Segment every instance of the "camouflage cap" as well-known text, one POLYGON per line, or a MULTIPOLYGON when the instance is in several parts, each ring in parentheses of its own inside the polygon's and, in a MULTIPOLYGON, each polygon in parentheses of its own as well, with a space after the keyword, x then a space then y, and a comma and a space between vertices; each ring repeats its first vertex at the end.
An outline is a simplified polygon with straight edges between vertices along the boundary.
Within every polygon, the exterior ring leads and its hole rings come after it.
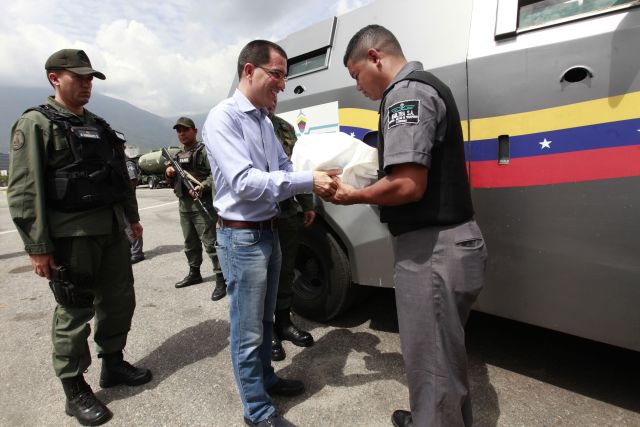
POLYGON ((73 49, 62 49, 52 54, 47 60, 45 64, 45 68, 47 71, 52 70, 60 70, 65 69, 71 71, 76 74, 83 75, 91 75, 97 77, 98 79, 105 80, 106 78, 104 74, 92 68, 89 58, 83 50, 73 49))
POLYGON ((177 121, 175 125, 174 124, 173 129, 175 129, 179 126, 182 126, 188 128, 196 128, 195 124, 192 119, 191 119, 187 117, 180 117, 177 121))

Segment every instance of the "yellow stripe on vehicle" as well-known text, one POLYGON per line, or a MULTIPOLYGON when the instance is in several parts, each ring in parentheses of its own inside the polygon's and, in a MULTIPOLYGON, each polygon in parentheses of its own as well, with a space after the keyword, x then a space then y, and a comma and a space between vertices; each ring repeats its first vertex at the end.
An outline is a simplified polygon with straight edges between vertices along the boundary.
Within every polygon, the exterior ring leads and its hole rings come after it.
POLYGON ((515 114, 471 120, 471 139, 476 140, 494 139, 501 135, 517 136, 592 125, 596 124, 633 119, 640 117, 640 92, 633 92, 628 94, 533 111, 515 114))

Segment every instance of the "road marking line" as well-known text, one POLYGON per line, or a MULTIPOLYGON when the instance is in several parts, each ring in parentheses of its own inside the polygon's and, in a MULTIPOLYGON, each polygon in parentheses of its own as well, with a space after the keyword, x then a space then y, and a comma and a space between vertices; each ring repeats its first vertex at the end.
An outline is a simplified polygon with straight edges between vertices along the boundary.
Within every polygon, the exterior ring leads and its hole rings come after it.
MULTIPOLYGON (((138 209, 139 211, 156 208, 169 205, 176 204, 178 203, 177 199, 176 201, 165 203, 158 205, 156 205, 138 209)), ((0 232, 0 236, 1 235, 18 232, 16 231, 18 230, 10 230, 8 231, 4 231, 0 232)))
POLYGON ((143 208, 139 208, 138 210, 140 211, 144 210, 151 209, 168 205, 176 204, 178 203, 177 199, 176 201, 165 203, 158 205, 151 206, 143 208))

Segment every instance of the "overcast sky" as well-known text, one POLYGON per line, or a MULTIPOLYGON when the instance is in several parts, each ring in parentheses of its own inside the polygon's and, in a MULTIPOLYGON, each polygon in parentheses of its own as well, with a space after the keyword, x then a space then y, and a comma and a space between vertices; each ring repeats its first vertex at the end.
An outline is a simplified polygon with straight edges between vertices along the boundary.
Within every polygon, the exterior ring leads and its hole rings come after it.
POLYGON ((107 81, 94 80, 94 92, 116 97, 153 113, 166 117, 207 111, 216 103, 227 96, 234 74, 237 57, 241 48, 250 40, 260 38, 276 41, 293 32, 332 16, 339 15, 366 4, 373 0, 212 0, 208 1, 178 0, 101 0, 75 0, 55 1, 18 0, 3 3, 0 18, 0 85, 46 87, 44 63, 50 54, 62 48, 78 48, 87 51, 94 68, 106 74, 107 81))

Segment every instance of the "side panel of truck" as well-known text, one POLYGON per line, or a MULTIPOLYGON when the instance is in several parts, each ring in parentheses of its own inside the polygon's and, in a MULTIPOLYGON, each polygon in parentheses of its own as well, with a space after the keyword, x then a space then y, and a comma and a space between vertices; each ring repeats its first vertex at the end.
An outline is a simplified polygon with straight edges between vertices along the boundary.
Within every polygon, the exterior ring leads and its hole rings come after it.
POLYGON ((471 175, 475 207, 491 253, 487 275, 487 286, 476 305, 479 310, 601 341, 640 349, 640 312, 637 307, 640 296, 640 227, 637 220, 640 216, 640 59, 636 46, 640 38, 640 9, 595 16, 518 34, 500 41, 494 41, 494 26, 486 24, 495 18, 497 2, 475 2, 468 63, 469 82, 471 175), (508 141, 510 155, 500 163, 498 140, 508 141), (582 80, 571 82, 572 74, 582 71, 582 80))

